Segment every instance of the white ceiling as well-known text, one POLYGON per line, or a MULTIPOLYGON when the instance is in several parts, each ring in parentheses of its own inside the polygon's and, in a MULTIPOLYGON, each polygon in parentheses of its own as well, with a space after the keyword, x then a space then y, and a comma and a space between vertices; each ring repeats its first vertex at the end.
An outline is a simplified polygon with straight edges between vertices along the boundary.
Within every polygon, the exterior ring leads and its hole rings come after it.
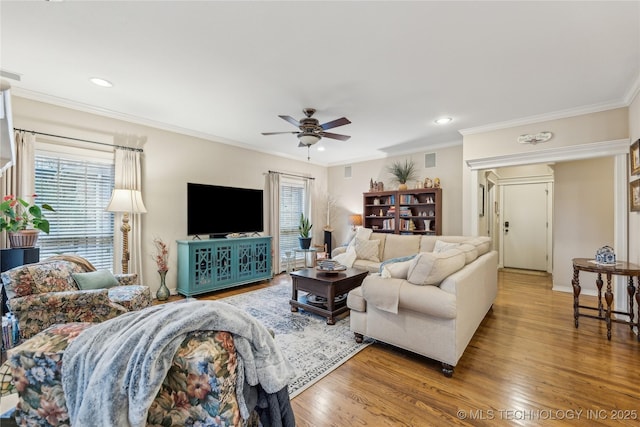
POLYGON ((325 138, 310 150, 311 163, 334 165, 430 149, 462 142, 461 130, 481 129, 538 118, 627 106, 637 88, 640 71, 640 1, 505 2, 365 1, 350 2, 190 1, 80 2, 12 2, 0 1, 0 70, 21 75, 21 81, 9 80, 14 94, 307 161, 307 149, 298 147, 296 135, 261 136, 261 132, 297 130, 277 115, 303 118, 302 108, 314 107, 320 124, 346 115, 352 123, 330 131, 352 136, 347 143, 325 138), (96 75, 115 83, 109 90, 92 85, 88 79, 96 75), (440 116, 451 116, 455 121, 442 127, 433 122, 440 116))

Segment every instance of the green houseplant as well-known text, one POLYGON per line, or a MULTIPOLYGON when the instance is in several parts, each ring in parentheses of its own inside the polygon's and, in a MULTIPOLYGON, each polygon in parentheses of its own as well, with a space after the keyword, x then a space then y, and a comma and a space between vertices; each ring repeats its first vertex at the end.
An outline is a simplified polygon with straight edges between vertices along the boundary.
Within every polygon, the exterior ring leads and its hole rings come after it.
MULTIPOLYGON (((8 195, 3 197, 0 207, 0 231, 7 231, 10 243, 12 247, 30 247, 35 245, 39 231, 42 231, 48 234, 50 229, 50 223, 44 216, 43 210, 56 212, 49 204, 43 204, 39 207, 35 202, 31 204, 24 200, 13 195, 8 195)), ((38 196, 34 194, 29 197, 34 199, 38 196)))
POLYGON ((311 241, 310 232, 313 226, 310 222, 309 218, 304 215, 304 213, 301 213, 300 218, 298 229, 299 231, 299 237, 300 245, 301 249, 309 249, 311 241))
POLYGON ((415 179, 417 174, 415 163, 411 160, 407 160, 403 161, 405 162, 397 161, 393 163, 387 167, 388 172, 394 176, 394 180, 399 183, 398 190, 407 190, 407 181, 415 179))

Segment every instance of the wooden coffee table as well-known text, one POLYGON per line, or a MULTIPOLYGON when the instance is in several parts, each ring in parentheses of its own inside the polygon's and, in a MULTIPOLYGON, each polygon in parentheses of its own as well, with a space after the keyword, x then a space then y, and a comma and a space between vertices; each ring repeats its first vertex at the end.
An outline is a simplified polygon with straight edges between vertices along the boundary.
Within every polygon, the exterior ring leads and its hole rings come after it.
POLYGON ((326 317, 328 325, 334 325, 336 316, 349 310, 346 304, 346 294, 351 290, 359 286, 367 275, 367 271, 352 268, 336 273, 328 273, 312 268, 308 268, 291 272, 292 281, 292 296, 290 303, 292 312, 297 312, 299 308, 326 317), (308 297, 298 300, 298 290, 309 292, 308 297), (313 304, 309 300, 309 296, 313 296, 317 300, 313 304))

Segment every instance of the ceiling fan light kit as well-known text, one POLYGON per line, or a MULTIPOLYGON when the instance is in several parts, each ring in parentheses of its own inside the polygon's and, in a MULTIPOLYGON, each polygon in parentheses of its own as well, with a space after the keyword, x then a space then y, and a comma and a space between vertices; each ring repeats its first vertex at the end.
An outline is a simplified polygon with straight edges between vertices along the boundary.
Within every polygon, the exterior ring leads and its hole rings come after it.
POLYGON ((534 145, 538 143, 546 142, 551 139, 553 135, 552 132, 547 131, 543 131, 536 134, 523 134, 518 137, 517 141, 522 144, 530 144, 534 145))
POLYGON ((279 132, 263 132, 262 135, 290 134, 296 134, 299 140, 299 147, 309 147, 319 142, 323 137, 333 139, 344 141, 348 140, 350 136, 333 133, 329 132, 325 132, 326 130, 345 125, 350 124, 350 120, 344 117, 321 124, 317 119, 312 117, 316 110, 312 108, 306 108, 302 110, 306 117, 298 120, 286 115, 279 115, 280 118, 299 128, 299 131, 279 132))

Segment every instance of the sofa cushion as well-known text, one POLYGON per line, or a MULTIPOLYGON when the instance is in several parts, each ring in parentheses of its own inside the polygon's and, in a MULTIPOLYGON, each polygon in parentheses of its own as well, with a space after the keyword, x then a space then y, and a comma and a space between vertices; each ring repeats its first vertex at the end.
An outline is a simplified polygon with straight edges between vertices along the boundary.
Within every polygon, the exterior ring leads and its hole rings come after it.
POLYGON ((474 261, 478 256, 478 252, 475 246, 470 244, 462 243, 464 244, 461 244, 456 248, 465 254, 465 264, 468 264, 474 261))
POLYGON ((448 276, 464 267, 465 263, 465 257, 464 253, 457 249, 451 249, 446 251, 438 253, 420 252, 411 262, 409 267, 407 279, 410 283, 418 285, 437 285, 448 276))
POLYGON ((473 236, 463 236, 441 235, 425 235, 421 237, 419 251, 417 252, 433 252, 435 245, 438 240, 448 243, 462 243, 467 240, 473 238, 473 236))
POLYGON ((107 270, 98 270, 96 271, 81 273, 73 273, 72 276, 79 289, 83 290, 98 289, 103 289, 110 288, 119 284, 117 280, 111 272, 107 270))
POLYGON ((51 261, 28 265, 27 268, 33 280, 33 293, 61 292, 78 290, 71 274, 76 273, 84 272, 82 267, 72 262, 62 261, 51 261))
POLYGON ((483 255, 487 253, 491 250, 491 238, 487 236, 481 236, 469 239, 463 242, 464 243, 474 245, 476 248, 479 256, 483 255))
POLYGON ((456 248, 461 244, 450 242, 446 242, 442 240, 436 240, 433 251, 434 253, 438 253, 443 252, 447 250, 456 248))
POLYGON ((420 250, 420 235, 404 235, 388 234, 384 244, 384 251, 381 260, 387 260, 417 254, 420 250))
POLYGON ((361 259, 376 262, 380 262, 379 255, 379 250, 380 240, 363 240, 356 238, 355 247, 357 259, 361 259))

